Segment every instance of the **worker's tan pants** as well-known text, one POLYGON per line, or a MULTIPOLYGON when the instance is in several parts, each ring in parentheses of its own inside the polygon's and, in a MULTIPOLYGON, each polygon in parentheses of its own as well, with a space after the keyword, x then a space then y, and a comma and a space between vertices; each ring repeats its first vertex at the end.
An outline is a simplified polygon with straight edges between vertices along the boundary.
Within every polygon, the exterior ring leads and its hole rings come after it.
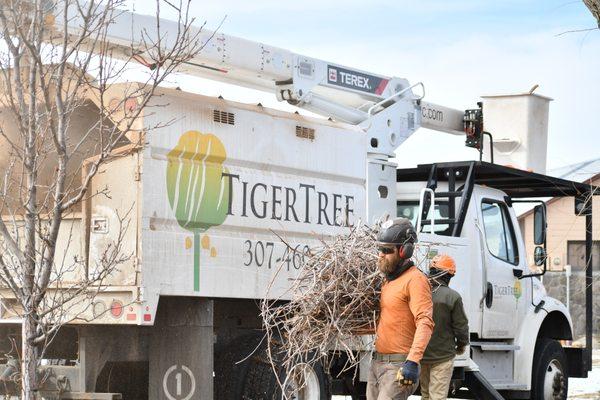
POLYGON ((406 400, 417 388, 418 382, 410 386, 401 386, 396 380, 398 370, 403 366, 404 362, 384 362, 376 360, 372 360, 367 383, 367 400, 406 400))
POLYGON ((454 360, 450 358, 450 360, 438 363, 429 364, 425 363, 421 364, 420 380, 422 400, 446 400, 448 393, 453 370, 453 364, 454 360))

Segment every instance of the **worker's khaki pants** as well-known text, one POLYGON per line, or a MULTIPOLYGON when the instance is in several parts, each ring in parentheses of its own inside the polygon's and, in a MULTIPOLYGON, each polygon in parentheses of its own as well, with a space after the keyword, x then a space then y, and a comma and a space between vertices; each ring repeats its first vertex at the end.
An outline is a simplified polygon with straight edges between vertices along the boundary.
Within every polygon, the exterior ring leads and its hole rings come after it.
POLYGON ((403 366, 404 362, 384 362, 376 360, 372 360, 367 383, 367 400, 406 400, 417 388, 418 382, 410 386, 401 386, 396 380, 398 370, 403 366))
POLYGON ((453 365, 454 359, 450 359, 450 360, 438 363, 429 364, 425 363, 421 364, 420 380, 422 400, 446 400, 448 393, 453 370, 453 365))

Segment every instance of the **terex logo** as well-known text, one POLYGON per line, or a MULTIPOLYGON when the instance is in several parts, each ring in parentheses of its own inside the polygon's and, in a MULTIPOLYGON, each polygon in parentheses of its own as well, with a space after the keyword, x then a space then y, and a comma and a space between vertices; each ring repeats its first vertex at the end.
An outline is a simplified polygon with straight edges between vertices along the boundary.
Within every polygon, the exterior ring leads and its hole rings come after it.
POLYGON ((373 93, 378 95, 382 94, 388 83, 388 79, 362 73, 335 66, 328 66, 328 83, 332 85, 344 87, 369 93, 373 93))
POLYGON ((371 90, 371 88, 369 85, 369 78, 362 76, 356 75, 349 73, 339 72, 342 82, 348 85, 360 88, 371 90))

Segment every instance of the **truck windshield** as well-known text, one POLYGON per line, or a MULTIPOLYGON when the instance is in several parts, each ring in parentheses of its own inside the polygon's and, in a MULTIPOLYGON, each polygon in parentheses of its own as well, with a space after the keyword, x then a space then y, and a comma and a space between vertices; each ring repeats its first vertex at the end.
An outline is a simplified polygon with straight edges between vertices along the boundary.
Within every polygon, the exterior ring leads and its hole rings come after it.
MULTIPOLYGON (((397 201, 397 216, 406 218, 411 220, 412 224, 416 226, 419 210, 419 201, 397 201)), ((434 211, 430 209, 427 219, 435 218, 437 220, 448 218, 448 202, 436 202, 434 211)), ((434 232, 440 234, 445 234, 449 227, 449 224, 439 224, 435 224, 434 232)), ((430 232, 430 226, 428 225, 423 228, 417 230, 419 231, 430 232)))

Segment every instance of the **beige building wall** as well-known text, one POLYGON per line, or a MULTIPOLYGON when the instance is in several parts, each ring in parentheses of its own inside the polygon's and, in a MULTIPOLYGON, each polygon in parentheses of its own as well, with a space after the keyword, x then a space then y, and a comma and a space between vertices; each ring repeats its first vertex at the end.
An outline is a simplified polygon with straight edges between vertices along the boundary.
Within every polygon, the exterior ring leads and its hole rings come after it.
MULTIPOLYGON (((568 264, 567 245, 568 241, 585 241, 585 216, 575 216, 574 205, 574 198, 553 198, 547 202, 547 224, 548 222, 547 232, 548 270, 559 271, 564 270, 564 266, 568 264)), ((533 254, 535 246, 533 242, 533 212, 531 211, 519 217, 519 223, 524 239, 526 247, 528 264, 534 270, 533 254)), ((593 202, 593 240, 596 241, 600 240, 600 195, 594 197, 593 202)), ((596 176, 593 182, 594 186, 600 185, 600 176, 596 176)), ((594 260, 594 265, 600 265, 600 260, 594 260)))

